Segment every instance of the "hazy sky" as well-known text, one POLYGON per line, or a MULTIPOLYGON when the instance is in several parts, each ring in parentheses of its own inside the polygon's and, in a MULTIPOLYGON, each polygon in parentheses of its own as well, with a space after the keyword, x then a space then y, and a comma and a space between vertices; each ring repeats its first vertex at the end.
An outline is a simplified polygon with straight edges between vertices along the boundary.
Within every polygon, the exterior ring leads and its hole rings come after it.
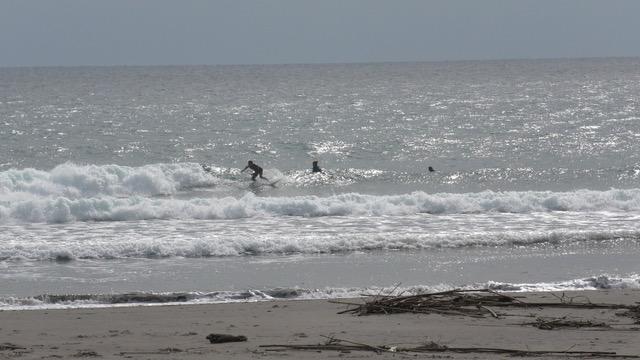
POLYGON ((300 63, 401 61, 524 58, 640 56, 640 1, 632 0, 170 0, 0 0, 0 66, 65 65, 217 64, 300 63))

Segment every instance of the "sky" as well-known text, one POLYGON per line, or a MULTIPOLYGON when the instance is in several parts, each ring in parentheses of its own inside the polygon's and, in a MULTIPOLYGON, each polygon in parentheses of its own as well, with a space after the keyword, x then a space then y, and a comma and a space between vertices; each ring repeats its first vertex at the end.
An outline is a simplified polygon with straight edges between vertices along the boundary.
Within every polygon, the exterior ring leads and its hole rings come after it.
POLYGON ((640 1, 636 0, 98 0, 0 0, 0 66, 147 65, 218 64, 344 63, 357 62, 415 61, 640 56, 640 20, 640 1))

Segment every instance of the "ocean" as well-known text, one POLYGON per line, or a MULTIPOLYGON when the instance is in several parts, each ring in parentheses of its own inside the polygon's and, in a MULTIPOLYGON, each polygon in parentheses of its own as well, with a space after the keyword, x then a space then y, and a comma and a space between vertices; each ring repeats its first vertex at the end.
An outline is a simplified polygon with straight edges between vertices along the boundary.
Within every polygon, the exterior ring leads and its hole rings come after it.
POLYGON ((202 303, 294 299, 316 299, 485 287, 497 290, 534 291, 640 287, 640 58, 577 59, 309 65, 0 68, 0 310, 202 303), (250 159, 262 167, 268 180, 251 181, 251 171, 240 172, 250 159), (311 162, 318 160, 323 173, 311 173, 311 162))

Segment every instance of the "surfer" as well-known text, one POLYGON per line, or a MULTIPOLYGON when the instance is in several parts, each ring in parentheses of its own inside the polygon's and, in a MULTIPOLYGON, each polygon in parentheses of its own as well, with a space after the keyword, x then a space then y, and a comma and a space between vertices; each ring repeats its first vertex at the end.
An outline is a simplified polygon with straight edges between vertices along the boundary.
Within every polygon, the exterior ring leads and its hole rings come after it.
POLYGON ((312 163, 312 172, 315 173, 322 172, 322 170, 318 165, 318 161, 316 160, 315 159, 312 163))
POLYGON ((242 170, 240 171, 243 172, 249 168, 255 172, 252 175, 252 180, 255 181, 258 176, 262 179, 269 181, 267 178, 262 175, 263 173, 263 169, 259 166, 253 163, 253 161, 249 160, 247 166, 242 170))
POLYGON ((435 169, 431 166, 429 166, 428 169, 429 172, 435 172, 435 169))

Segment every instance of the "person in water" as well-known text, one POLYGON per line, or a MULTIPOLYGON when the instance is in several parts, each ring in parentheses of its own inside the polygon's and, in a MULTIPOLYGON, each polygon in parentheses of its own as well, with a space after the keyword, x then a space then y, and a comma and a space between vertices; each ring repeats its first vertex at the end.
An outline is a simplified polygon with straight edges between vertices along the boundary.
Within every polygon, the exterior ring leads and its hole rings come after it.
POLYGON ((262 175, 263 173, 263 169, 259 166, 252 162, 254 161, 249 160, 247 166, 242 170, 240 171, 243 172, 249 168, 255 172, 252 175, 252 180, 255 181, 258 176, 262 179, 264 179, 268 181, 268 179, 262 175))
POLYGON ((431 166, 429 166, 428 169, 429 172, 435 172, 435 169, 431 166))
POLYGON ((322 169, 318 166, 318 162, 316 159, 312 164, 312 172, 315 173, 322 172, 322 169))

